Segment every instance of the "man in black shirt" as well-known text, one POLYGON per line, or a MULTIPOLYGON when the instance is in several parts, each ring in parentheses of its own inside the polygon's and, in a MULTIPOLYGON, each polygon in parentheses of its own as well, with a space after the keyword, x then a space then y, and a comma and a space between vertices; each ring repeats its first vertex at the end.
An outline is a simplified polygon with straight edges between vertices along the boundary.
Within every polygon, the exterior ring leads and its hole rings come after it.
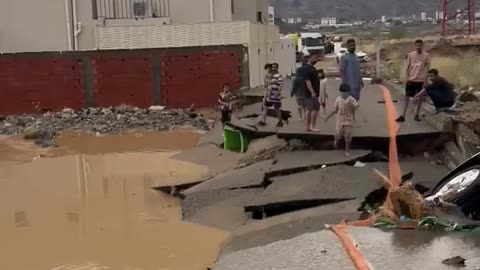
POLYGON ((320 92, 320 78, 318 73, 315 67, 317 61, 314 56, 307 56, 307 60, 305 64, 303 64, 301 68, 299 68, 297 76, 300 76, 301 80, 305 83, 305 98, 306 120, 306 131, 319 131, 315 126, 319 110, 320 110, 320 104, 318 99, 320 92))
POLYGON ((436 110, 439 110, 449 108, 453 106, 455 102, 455 93, 453 92, 453 88, 452 84, 445 79, 439 75, 438 69, 432 69, 428 71, 428 76, 431 82, 432 83, 428 85, 414 97, 417 102, 423 95, 428 95, 432 101, 434 105, 436 110))

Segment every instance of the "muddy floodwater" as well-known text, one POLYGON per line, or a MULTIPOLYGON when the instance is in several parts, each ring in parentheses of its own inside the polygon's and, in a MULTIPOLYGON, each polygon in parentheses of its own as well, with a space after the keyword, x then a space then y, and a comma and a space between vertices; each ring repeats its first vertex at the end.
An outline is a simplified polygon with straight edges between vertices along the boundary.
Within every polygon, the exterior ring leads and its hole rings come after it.
POLYGON ((49 150, 40 149, 17 138, 5 137, 0 140, 0 269, 17 270, 54 270, 78 269, 151 270, 168 269, 203 270, 214 262, 220 247, 228 236, 226 232, 181 221, 181 209, 179 200, 156 191, 152 187, 161 184, 171 184, 202 177, 208 173, 208 168, 191 163, 174 159, 175 152, 192 147, 198 139, 199 133, 188 131, 180 131, 164 134, 133 133, 122 136, 102 137, 68 134, 59 139, 59 149, 49 150))

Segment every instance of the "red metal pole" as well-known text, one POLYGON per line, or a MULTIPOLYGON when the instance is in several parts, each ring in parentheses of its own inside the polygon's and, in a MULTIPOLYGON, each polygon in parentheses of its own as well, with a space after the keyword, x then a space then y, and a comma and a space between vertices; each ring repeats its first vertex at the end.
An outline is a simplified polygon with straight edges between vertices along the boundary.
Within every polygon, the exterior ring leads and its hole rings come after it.
POLYGON ((443 0, 442 13, 442 36, 446 36, 446 32, 447 16, 447 10, 448 0, 443 0))
POLYGON ((470 35, 476 34, 475 33, 476 23, 475 12, 476 14, 475 5, 475 0, 469 0, 469 19, 470 31, 470 35))

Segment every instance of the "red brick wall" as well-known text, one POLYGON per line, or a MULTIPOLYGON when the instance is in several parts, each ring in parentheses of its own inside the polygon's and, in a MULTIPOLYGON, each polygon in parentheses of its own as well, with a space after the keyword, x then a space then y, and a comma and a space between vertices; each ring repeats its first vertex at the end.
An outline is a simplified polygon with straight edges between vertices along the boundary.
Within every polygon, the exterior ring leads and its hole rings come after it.
POLYGON ((75 58, 57 57, 0 57, 0 113, 5 114, 15 114, 39 112, 43 110, 60 110, 66 107, 73 108, 81 108, 84 104, 84 95, 79 62, 75 58))
POLYGON ((219 93, 226 82, 235 88, 240 87, 241 81, 240 53, 237 47, 224 47, 211 47, 118 51, 73 52, 67 53, 37 53, 0 55, 0 114, 15 114, 41 112, 49 110, 57 111, 67 107, 76 109, 89 105, 101 107, 125 104, 141 107, 148 107, 154 104, 154 97, 160 97, 160 104, 170 107, 188 107, 194 103, 198 108, 216 105, 219 93))
POLYGON ((160 70, 161 74, 161 91, 162 103, 170 107, 178 107, 182 108, 191 106, 194 103, 196 107, 207 107, 217 104, 218 96, 226 82, 236 88, 240 86, 240 62, 238 53, 233 50, 215 50, 200 53, 178 54, 172 54, 162 57, 160 70))
POLYGON ((98 107, 105 107, 123 104, 140 107, 148 107, 152 105, 153 97, 152 60, 150 54, 140 55, 141 56, 121 55, 96 55, 92 57, 92 69, 94 85, 94 105, 98 107))

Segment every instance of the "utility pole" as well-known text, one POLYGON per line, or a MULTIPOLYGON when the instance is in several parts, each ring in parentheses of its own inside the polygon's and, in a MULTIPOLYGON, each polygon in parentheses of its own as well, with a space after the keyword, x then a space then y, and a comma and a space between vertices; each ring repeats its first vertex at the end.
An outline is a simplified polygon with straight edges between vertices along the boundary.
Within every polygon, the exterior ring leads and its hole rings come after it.
POLYGON ((376 47, 376 76, 377 78, 381 78, 380 61, 381 61, 380 56, 381 44, 380 37, 377 38, 376 47))

